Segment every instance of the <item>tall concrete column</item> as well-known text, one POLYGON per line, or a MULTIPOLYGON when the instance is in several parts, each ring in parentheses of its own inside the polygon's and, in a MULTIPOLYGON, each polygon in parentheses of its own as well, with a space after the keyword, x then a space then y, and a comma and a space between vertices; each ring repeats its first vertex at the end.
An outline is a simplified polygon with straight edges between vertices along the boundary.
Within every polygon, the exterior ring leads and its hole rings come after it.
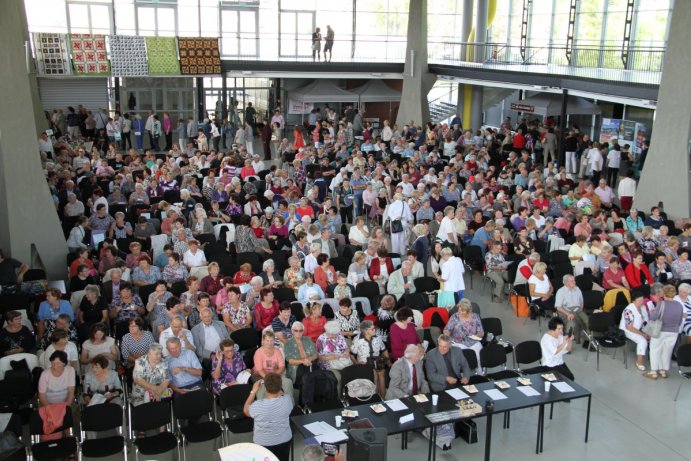
POLYGON ((413 120, 416 125, 421 125, 429 121, 429 105, 427 96, 435 82, 437 76, 428 72, 427 45, 427 0, 410 0, 407 36, 406 59, 404 69, 404 79, 400 104, 396 121, 397 125, 402 128, 408 121, 413 120))
MULTIPOLYGON (((489 8, 488 1, 478 0, 475 19, 475 42, 483 44, 474 46, 474 62, 483 62, 485 54, 485 49, 484 44, 486 41, 488 21, 489 8)), ((471 113, 471 120, 467 127, 471 129, 479 129, 482 124, 483 102, 483 88, 477 85, 473 87, 471 113)))
POLYGON ((660 201, 664 202, 664 209, 670 219, 684 218, 691 216, 691 181, 689 153, 691 134, 691 92, 682 89, 688 87, 688 70, 691 66, 691 55, 688 51, 688 44, 691 40, 691 1, 676 1, 672 12, 661 82, 659 89, 657 107, 650 147, 649 151, 635 197, 634 206, 646 212, 660 201))
POLYGON ((43 174, 37 149, 37 132, 46 128, 37 128, 37 121, 42 119, 42 114, 35 114, 38 98, 35 82, 29 81, 35 78, 27 67, 27 58, 25 45, 28 46, 28 36, 24 5, 23 0, 3 0, 3 13, 0 17, 0 62, 7 64, 0 67, 0 100, 3 104, 0 108, 0 245, 7 255, 27 263, 32 262, 32 245, 36 248, 38 255, 50 279, 65 279, 67 246, 46 181, 43 174))
MULTIPOLYGON (((463 0, 462 20, 461 31, 461 42, 468 42, 471 34, 473 22, 473 12, 474 0, 463 0)), ((458 104, 457 102, 458 109, 462 115, 464 115, 465 109, 465 91, 468 91, 469 86, 464 84, 459 84, 458 87, 458 104)), ((460 60, 463 61, 468 61, 468 46, 462 44, 460 60)), ((463 116, 464 125, 470 122, 463 116)))

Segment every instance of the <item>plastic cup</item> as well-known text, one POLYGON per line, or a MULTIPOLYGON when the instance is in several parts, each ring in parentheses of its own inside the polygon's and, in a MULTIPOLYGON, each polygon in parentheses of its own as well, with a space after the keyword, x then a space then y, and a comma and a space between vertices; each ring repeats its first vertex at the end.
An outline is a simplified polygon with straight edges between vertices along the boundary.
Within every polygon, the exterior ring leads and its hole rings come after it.
POLYGON ((551 387, 551 382, 547 381, 544 383, 545 387, 545 392, 549 392, 551 387))
POLYGON ((435 407, 438 403, 439 396, 435 394, 433 395, 432 396, 432 403, 435 407))
POLYGON ((340 427, 342 422, 342 417, 340 415, 336 415, 338 416, 335 416, 335 423, 337 427, 340 427))

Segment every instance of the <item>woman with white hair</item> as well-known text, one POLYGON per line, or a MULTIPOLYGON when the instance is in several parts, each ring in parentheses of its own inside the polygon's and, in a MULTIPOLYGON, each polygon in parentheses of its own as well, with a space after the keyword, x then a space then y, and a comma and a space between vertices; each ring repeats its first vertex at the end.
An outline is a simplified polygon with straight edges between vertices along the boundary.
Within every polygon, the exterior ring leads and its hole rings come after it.
POLYGON ((263 281, 265 288, 275 288, 284 284, 281 276, 275 272, 275 262, 271 259, 267 259, 262 266, 262 273, 259 274, 263 281))
POLYGON ((337 379, 340 387, 340 370, 352 364, 349 348, 344 336, 341 333, 341 329, 338 321, 327 321, 324 327, 325 332, 317 338, 316 347, 319 358, 319 363, 322 369, 333 371, 337 379))
POLYGON ((404 201, 401 193, 396 193, 393 198, 392 202, 389 206, 387 211, 385 220, 388 219, 390 223, 386 230, 390 232, 391 244, 392 253, 404 254, 407 248, 409 225, 414 221, 410 206, 404 201), (398 227, 391 223, 398 220, 400 221, 400 228, 403 229, 399 232, 394 232, 394 226, 398 227))
POLYGON ((317 267, 318 267, 317 256, 321 253, 322 247, 320 242, 313 242, 310 246, 310 251, 308 255, 306 255, 304 263, 304 268, 305 272, 313 274, 317 267))
POLYGON ((305 330, 305 325, 299 321, 295 321, 291 326, 292 337, 284 344, 284 352, 287 363, 286 375, 290 380, 298 385, 298 387, 302 384, 301 380, 297 380, 297 371, 300 366, 304 366, 308 370, 317 359, 318 357, 317 351, 314 343, 309 337, 304 334, 305 330))
POLYGON ((190 227, 192 231, 193 236, 197 236, 201 234, 213 234, 213 226, 210 220, 208 219, 206 211, 202 208, 196 208, 191 218, 190 227))

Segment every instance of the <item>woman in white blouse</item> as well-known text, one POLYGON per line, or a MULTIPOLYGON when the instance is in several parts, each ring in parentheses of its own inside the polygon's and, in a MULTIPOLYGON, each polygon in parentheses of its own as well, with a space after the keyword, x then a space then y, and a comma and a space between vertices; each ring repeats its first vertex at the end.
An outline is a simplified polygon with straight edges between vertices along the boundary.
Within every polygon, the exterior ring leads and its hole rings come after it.
POLYGON ((550 281, 546 274, 547 265, 541 262, 536 264, 533 269, 533 273, 528 280, 529 290, 531 298, 531 302, 539 306, 543 310, 555 312, 553 292, 554 291, 550 281))
POLYGON ((575 379, 573 374, 564 362, 563 356, 572 351, 573 345, 573 335, 569 336, 564 336, 564 322, 558 317, 552 317, 548 324, 548 330, 541 339, 542 361, 542 365, 546 368, 560 373, 569 379, 573 380, 575 379))

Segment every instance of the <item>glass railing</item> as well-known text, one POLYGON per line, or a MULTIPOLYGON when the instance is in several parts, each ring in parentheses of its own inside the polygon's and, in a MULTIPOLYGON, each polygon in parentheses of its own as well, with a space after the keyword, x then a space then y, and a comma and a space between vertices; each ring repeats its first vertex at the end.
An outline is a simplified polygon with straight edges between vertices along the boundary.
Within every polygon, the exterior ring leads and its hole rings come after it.
POLYGON ((566 75, 576 77, 618 81, 635 84, 650 85, 658 85, 660 81, 665 48, 629 48, 626 57, 621 47, 575 47, 570 50, 564 46, 521 47, 498 43, 480 44, 474 43, 439 42, 428 44, 429 63, 451 65, 463 67, 477 67, 549 74, 566 75), (479 62, 470 62, 460 60, 464 52, 468 58, 473 58, 477 52, 483 57, 479 62))
MULTIPOLYGON (((570 50, 564 46, 532 46, 523 48, 502 43, 489 43, 483 44, 454 42, 431 38, 428 42, 428 60, 430 64, 441 64, 465 67, 480 67, 522 72, 529 72, 618 81, 634 84, 649 85, 659 85, 665 49, 660 47, 630 47, 626 56, 621 47, 575 47, 570 50), (476 52, 482 56, 481 62, 471 62, 476 52), (466 54, 468 61, 460 59, 466 54)), ((226 35, 222 38, 222 57, 227 60, 295 62, 311 62, 318 59, 325 61, 325 40, 320 41, 321 54, 313 53, 311 34, 263 34, 250 36, 246 34, 226 35)), ((401 63, 405 62, 406 36, 358 35, 339 35, 332 48, 330 59, 332 63, 401 63)))

